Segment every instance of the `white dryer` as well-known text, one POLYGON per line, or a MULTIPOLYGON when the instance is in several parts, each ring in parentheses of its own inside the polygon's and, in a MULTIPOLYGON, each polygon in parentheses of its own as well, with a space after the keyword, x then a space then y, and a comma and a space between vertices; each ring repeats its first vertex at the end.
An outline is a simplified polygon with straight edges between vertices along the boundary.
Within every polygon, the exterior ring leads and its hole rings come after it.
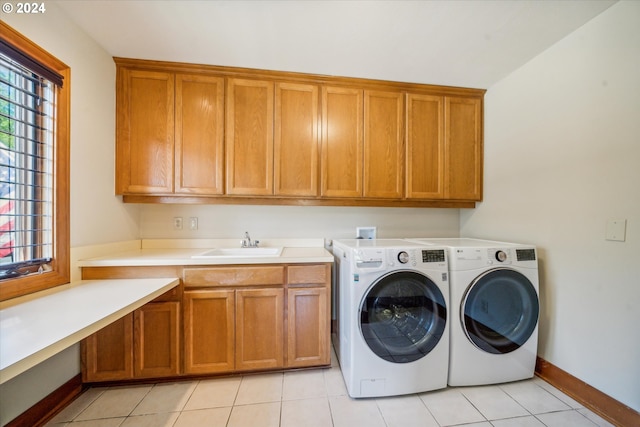
POLYGON ((349 395, 354 398, 388 396, 422 392, 447 387, 449 339, 448 314, 447 306, 449 297, 447 255, 446 248, 430 247, 397 239, 354 240, 334 240, 333 247, 337 272, 337 334, 336 351, 349 395))
POLYGON ((450 333, 450 356, 448 384, 452 386, 478 385, 507 382, 529 378, 534 375, 538 342, 539 292, 537 254, 535 246, 473 239, 411 239, 411 241, 449 248, 451 326, 450 333))

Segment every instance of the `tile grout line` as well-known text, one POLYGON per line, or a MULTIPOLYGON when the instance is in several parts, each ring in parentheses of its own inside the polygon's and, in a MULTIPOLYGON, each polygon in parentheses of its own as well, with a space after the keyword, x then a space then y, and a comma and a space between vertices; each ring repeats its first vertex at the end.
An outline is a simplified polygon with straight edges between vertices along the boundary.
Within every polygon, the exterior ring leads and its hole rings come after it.
POLYGON ((483 417, 485 421, 480 421, 483 422, 489 422, 491 425, 491 422, 485 414, 466 396, 462 390, 459 390, 459 392, 479 414, 483 417))

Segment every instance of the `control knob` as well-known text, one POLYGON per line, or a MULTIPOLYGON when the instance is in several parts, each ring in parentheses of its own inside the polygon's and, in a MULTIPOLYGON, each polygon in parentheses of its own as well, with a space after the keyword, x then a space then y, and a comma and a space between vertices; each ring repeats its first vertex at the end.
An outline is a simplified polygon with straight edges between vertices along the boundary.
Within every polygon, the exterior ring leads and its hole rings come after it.
POLYGON ((397 258, 400 263, 405 264, 409 261, 410 258, 409 255, 406 251, 401 251, 400 253, 399 251, 397 258))
POLYGON ((496 252, 495 256, 498 261, 503 262, 507 260, 507 255, 504 251, 500 250, 496 252))

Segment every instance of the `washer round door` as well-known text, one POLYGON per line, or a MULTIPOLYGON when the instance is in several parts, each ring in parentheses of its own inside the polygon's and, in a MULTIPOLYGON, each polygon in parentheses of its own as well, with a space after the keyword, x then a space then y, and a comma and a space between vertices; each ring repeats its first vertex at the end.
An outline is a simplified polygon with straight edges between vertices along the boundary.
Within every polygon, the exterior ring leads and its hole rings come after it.
POLYGON ((360 308, 360 330, 365 341, 371 350, 382 359, 395 363, 407 363, 420 359, 432 351, 442 337, 446 327, 447 315, 446 303, 443 294, 435 283, 426 276, 413 271, 397 271, 381 277, 370 287, 362 301, 360 308))
POLYGON ((469 340, 478 348, 488 353, 499 354, 509 353, 521 347, 531 336, 536 329, 539 313, 539 304, 537 292, 531 281, 522 274, 516 271, 508 269, 493 269, 479 276, 470 284, 462 301, 461 306, 462 326, 469 340))

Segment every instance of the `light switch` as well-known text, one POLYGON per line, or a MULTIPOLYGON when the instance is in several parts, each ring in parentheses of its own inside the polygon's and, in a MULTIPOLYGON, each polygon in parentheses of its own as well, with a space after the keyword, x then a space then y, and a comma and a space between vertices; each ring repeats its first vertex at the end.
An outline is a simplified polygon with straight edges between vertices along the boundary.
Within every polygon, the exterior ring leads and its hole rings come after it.
POLYGON ((626 229, 626 219, 613 219, 607 221, 606 232, 606 240, 615 241, 625 241, 626 229))

